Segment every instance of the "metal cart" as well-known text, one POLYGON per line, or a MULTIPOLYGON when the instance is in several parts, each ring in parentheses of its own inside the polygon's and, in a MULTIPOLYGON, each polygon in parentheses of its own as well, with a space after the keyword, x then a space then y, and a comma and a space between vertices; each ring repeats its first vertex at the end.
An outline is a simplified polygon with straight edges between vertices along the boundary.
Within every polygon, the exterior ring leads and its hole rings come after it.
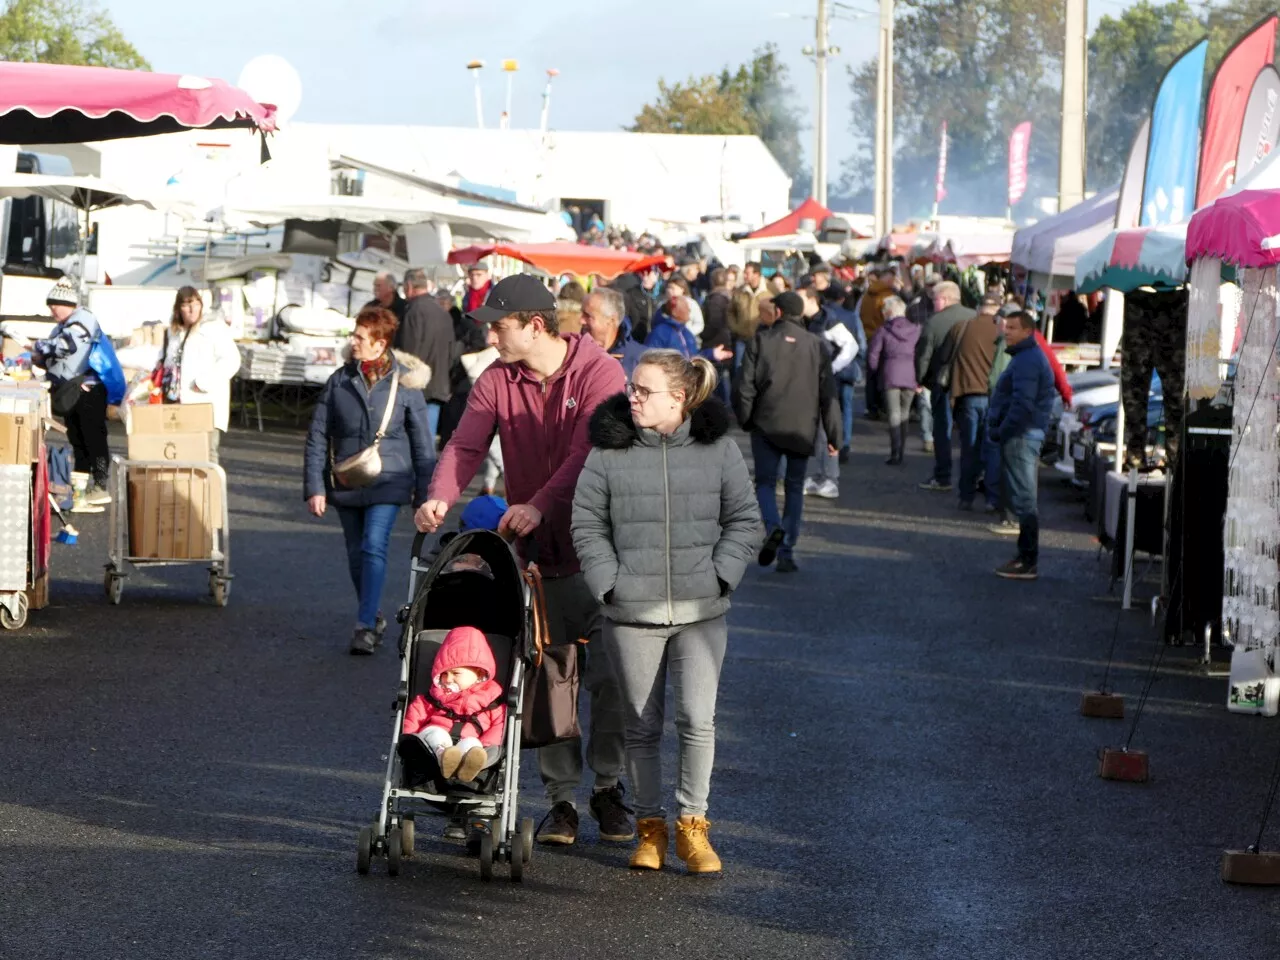
POLYGON ((31 529, 32 470, 29 464, 0 466, 0 627, 11 630, 21 628, 27 621, 29 603, 27 594, 31 529))
MULTIPOLYGON (((120 604, 128 567, 208 563, 210 596, 222 608, 229 602, 231 583, 226 473, 217 463, 202 461, 143 461, 114 456, 112 460, 111 484, 112 502, 109 508, 109 558, 104 579, 104 588, 110 604, 120 604), (131 523, 129 487, 131 478, 145 485, 153 480, 175 490, 175 495, 148 506, 148 517, 132 519, 143 524, 154 518, 160 547, 165 545, 167 531, 170 545, 178 546, 178 530, 186 531, 186 547, 191 547, 193 529, 209 533, 208 550, 180 556, 131 555, 130 551, 140 549, 133 537, 137 523, 131 523), (188 492, 198 488, 203 495, 184 499, 176 495, 185 485, 188 492), (219 505, 215 512, 215 498, 219 505)), ((179 551, 175 549, 171 553, 193 553, 190 549, 179 551)))

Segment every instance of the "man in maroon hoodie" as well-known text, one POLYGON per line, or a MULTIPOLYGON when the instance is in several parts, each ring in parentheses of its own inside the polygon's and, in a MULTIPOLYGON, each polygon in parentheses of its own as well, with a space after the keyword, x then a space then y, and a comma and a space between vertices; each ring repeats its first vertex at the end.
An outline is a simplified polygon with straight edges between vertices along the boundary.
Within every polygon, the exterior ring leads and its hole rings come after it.
MULTIPOLYGON (((419 531, 435 532, 482 464, 495 431, 501 443, 509 508, 499 523, 498 532, 536 539, 552 642, 565 643, 600 637, 603 616, 583 579, 570 534, 571 507, 577 481, 590 449, 588 423, 599 403, 625 389, 623 367, 587 336, 558 334, 555 297, 534 277, 516 274, 493 285, 485 304, 467 315, 478 323, 488 325, 487 342, 500 356, 473 384, 465 412, 437 462, 427 501, 414 517, 419 531)), ((633 839, 634 827, 622 802, 621 774, 625 764, 622 699, 601 643, 589 643, 583 681, 591 696, 591 728, 587 754, 595 779, 589 810, 599 822, 601 839, 620 841, 633 839)), ((539 842, 567 845, 575 842, 579 820, 573 797, 582 777, 582 746, 576 739, 539 750, 539 766, 552 808, 538 835, 539 842)))

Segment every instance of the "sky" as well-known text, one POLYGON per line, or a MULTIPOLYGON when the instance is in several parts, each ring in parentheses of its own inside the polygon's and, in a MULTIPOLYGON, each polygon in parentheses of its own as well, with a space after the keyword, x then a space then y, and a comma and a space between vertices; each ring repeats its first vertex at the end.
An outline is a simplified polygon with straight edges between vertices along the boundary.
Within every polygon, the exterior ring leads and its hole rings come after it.
MULTIPOLYGON (((245 63, 259 54, 278 54, 291 62, 301 76, 303 92, 297 121, 473 126, 476 121, 473 81, 465 66, 474 57, 489 64, 482 74, 486 125, 496 125, 506 97, 501 61, 512 57, 520 63, 513 94, 513 126, 537 126, 546 69, 556 68, 549 125, 560 130, 615 130, 630 124, 642 106, 655 96, 659 77, 672 82, 748 61, 756 48, 771 40, 778 45, 805 113, 804 147, 810 155, 816 86, 814 66, 800 51, 814 40, 816 0, 688 0, 674 9, 623 0, 490 0, 482 4, 417 0, 243 0, 175 4, 170 0, 99 0, 125 35, 157 71, 215 76, 234 83, 245 63)), ((830 42, 842 49, 829 68, 829 168, 835 181, 860 135, 851 129, 848 71, 875 56, 878 0, 842 0, 831 25, 830 42)), ((1089 4, 1091 24, 1105 14, 1117 15, 1136 0, 1094 0, 1089 4)))

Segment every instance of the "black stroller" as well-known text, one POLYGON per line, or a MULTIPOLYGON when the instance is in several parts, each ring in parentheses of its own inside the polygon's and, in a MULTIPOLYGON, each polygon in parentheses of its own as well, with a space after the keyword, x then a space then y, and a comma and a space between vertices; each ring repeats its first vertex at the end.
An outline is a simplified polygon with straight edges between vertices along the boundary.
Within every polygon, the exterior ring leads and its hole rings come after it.
POLYGON ((472 810, 467 820, 480 831, 480 872, 483 880, 492 880, 494 861, 508 861, 512 882, 520 882, 533 850, 534 824, 531 817, 518 821, 518 792, 524 680, 530 657, 530 592, 510 545, 496 533, 480 530, 454 535, 431 563, 422 557, 425 535, 415 537, 410 566, 409 605, 401 610, 401 674, 394 708, 395 722, 379 813, 359 834, 357 870, 367 874, 374 854, 386 856, 389 875, 398 875, 402 857, 413 855, 415 816, 420 813, 449 816, 472 810), (496 663, 496 677, 506 692, 507 713, 501 748, 489 748, 490 760, 473 782, 444 779, 433 757, 428 769, 403 760, 399 749, 406 708, 415 696, 430 689, 433 660, 449 629, 466 624, 485 633, 496 663))

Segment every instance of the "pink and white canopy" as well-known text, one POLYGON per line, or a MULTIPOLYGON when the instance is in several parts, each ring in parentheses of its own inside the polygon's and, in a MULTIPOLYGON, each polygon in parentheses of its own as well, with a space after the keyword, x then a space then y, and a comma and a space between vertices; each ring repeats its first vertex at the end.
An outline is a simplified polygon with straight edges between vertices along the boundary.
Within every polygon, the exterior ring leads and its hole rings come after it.
POLYGON ((1192 216, 1188 229, 1185 254, 1188 261, 1210 258, 1245 267, 1266 267, 1280 263, 1280 151, 1275 151, 1258 164, 1214 202, 1198 211, 1192 216))
POLYGON ((268 132, 275 130, 275 106, 256 102, 247 93, 221 80, 137 71, 37 63, 0 62, 0 143, 17 144, 78 143, 175 132, 188 129, 256 128, 268 132))

